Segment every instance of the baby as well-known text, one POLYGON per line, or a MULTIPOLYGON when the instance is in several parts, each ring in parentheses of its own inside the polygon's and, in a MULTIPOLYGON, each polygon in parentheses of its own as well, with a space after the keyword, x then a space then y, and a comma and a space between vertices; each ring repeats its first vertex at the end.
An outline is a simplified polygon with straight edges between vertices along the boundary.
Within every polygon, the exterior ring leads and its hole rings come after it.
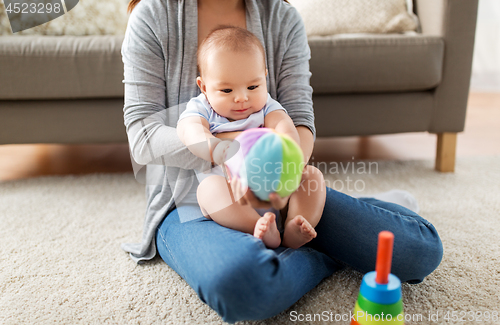
MULTIPOLYGON (((202 93, 188 102, 186 110, 181 114, 177 127, 179 137, 192 153, 201 158, 222 165, 225 153, 231 142, 218 139, 214 136, 224 132, 224 137, 234 139, 238 131, 259 127, 272 128, 289 136, 299 144, 300 140, 293 122, 283 107, 276 101, 271 98, 267 91, 267 73, 264 48, 257 37, 245 29, 234 27, 222 27, 211 32, 198 48, 198 68, 200 75, 196 81, 202 93)), ((319 222, 324 206, 326 194, 323 176, 314 166, 305 165, 300 187, 287 198, 288 202, 284 210, 271 212, 257 211, 248 205, 241 205, 234 202, 228 190, 228 184, 220 167, 213 168, 210 175, 197 172, 200 183, 197 192, 198 202, 205 216, 223 226, 251 234, 262 240, 267 247, 275 248, 281 245, 292 248, 297 248, 312 240, 317 235, 314 228, 319 222), (282 242, 276 223, 277 212, 285 219, 282 242)))

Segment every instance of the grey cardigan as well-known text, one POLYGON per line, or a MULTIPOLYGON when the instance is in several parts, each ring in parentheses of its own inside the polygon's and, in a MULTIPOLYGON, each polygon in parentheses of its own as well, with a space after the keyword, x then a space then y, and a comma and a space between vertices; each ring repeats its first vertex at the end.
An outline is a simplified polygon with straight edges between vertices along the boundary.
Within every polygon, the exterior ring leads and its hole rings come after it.
MULTIPOLYGON (((136 179, 145 183, 147 203, 141 244, 122 244, 122 249, 130 253, 131 258, 137 262, 152 259, 156 254, 155 235, 158 226, 168 213, 185 198, 197 184, 193 169, 206 170, 211 164, 195 156, 182 144, 177 135, 175 127, 179 116, 188 101, 200 93, 195 81, 197 75, 196 53, 198 41, 197 28, 197 0, 141 0, 130 15, 121 51, 124 65, 125 100, 124 107, 124 118, 136 179)), ((246 19, 247 29, 255 34, 261 41, 266 51, 266 62, 268 70, 268 91, 273 99, 279 101, 289 114, 296 126, 301 125, 308 127, 315 136, 309 66, 310 52, 304 27, 300 16, 292 6, 282 0, 246 0, 246 19)))

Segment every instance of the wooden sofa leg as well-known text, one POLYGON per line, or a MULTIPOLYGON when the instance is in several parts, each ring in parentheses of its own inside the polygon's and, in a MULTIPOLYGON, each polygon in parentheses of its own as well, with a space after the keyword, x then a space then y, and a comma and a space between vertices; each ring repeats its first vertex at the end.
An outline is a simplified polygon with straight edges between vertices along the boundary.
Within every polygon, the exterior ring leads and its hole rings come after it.
POLYGON ((435 170, 442 172, 454 172, 455 166, 456 149, 457 137, 457 133, 437 133, 437 146, 435 166, 435 170))

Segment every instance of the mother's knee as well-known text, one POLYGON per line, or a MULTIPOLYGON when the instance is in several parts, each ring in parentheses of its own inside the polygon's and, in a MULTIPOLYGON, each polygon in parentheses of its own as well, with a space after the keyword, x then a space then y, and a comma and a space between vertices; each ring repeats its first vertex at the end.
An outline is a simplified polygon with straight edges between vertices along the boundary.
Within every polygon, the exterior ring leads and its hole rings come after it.
POLYGON ((422 271, 426 276, 433 272, 440 264, 442 260, 443 254, 443 246, 439 236, 436 235, 433 241, 427 242, 425 246, 427 256, 427 260, 426 267, 424 267, 422 271))
POLYGON ((441 241, 434 229, 434 234, 430 237, 425 238, 414 244, 411 249, 412 253, 407 252, 403 252, 407 257, 403 263, 399 263, 394 273, 400 277, 401 281, 415 284, 423 281, 423 279, 433 272, 440 264, 443 256, 443 246, 441 241))
POLYGON ((254 320, 267 318, 273 316, 271 307, 276 298, 273 294, 277 291, 273 289, 273 283, 279 285, 275 281, 275 276, 279 270, 279 261, 277 255, 272 251, 265 250, 257 251, 250 249, 246 249, 241 255, 234 259, 229 263, 221 263, 218 271, 204 276, 197 290, 201 299, 215 310, 226 322, 233 322, 241 320, 254 320))

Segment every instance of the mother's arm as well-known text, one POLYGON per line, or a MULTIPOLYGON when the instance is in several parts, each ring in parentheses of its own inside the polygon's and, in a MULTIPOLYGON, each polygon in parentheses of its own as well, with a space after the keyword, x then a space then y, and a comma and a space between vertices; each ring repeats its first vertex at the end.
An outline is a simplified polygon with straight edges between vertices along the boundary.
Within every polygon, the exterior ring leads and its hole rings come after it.
POLYGON ((300 146, 303 152, 304 156, 304 161, 306 165, 310 158, 311 157, 314 145, 314 138, 313 134, 309 128, 304 126, 296 126, 299 135, 300 141, 300 146))
POLYGON ((158 37, 155 15, 148 6, 138 5, 130 15, 124 39, 121 50, 124 67, 125 101, 124 108, 124 121, 132 157, 139 165, 154 164, 159 164, 187 169, 195 169, 204 170, 209 168, 211 163, 193 155, 180 140, 174 127, 177 122, 179 106, 166 108, 166 95, 168 87, 168 82, 165 78, 165 65, 168 58, 164 49, 167 45, 158 37))
POLYGON ((280 67, 277 70, 276 82, 277 86, 277 100, 287 111, 298 131, 300 140, 300 145, 303 151, 306 163, 311 156, 314 144, 315 134, 314 117, 312 97, 312 88, 310 85, 310 80, 311 74, 309 68, 310 51, 304 25, 300 16, 294 7, 290 7, 287 12, 285 17, 286 25, 276 21, 276 28, 280 28, 283 34, 281 38, 283 41, 279 45, 283 48, 278 50, 278 52, 284 52, 280 67))

